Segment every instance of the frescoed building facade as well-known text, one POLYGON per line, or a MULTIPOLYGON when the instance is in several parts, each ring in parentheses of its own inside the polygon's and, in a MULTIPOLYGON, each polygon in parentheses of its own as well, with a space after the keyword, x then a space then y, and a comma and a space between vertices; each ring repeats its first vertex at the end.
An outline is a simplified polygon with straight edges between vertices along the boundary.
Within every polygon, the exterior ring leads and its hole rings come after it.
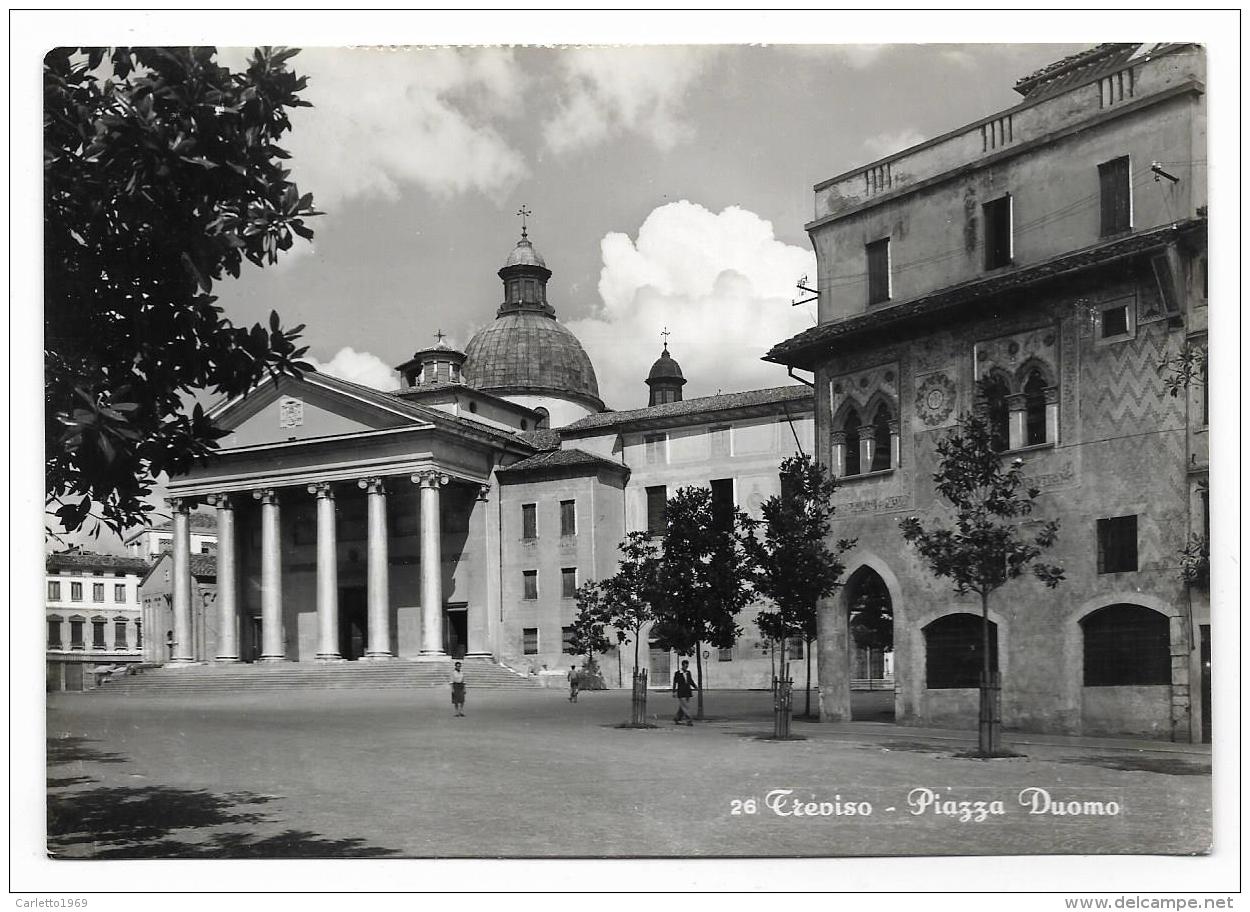
POLYGON ((1074 733, 1129 733, 1179 740, 1208 739, 1210 610, 1205 590, 1182 577, 1183 549, 1205 532, 1207 411, 1204 383, 1170 396, 1165 363, 1185 346, 1206 344, 1206 156, 1203 51, 1194 45, 1099 45, 1020 80, 1018 105, 815 185, 815 218, 808 226, 819 265, 819 325, 774 347, 768 359, 816 373, 816 453, 842 476, 833 536, 859 540, 848 559, 849 585, 820 612, 822 713, 826 719, 849 719, 847 608, 864 586, 887 592, 894 612, 896 718, 913 724, 967 724, 977 716, 980 606, 932 576, 898 533, 899 518, 946 516, 933 488, 937 443, 966 410, 987 408, 1006 458, 1022 460, 1027 481, 1041 492, 1033 520, 1059 519, 1059 542, 1048 558, 1064 566, 1067 579, 1053 592, 1027 576, 996 591, 990 611, 1007 728, 1074 733), (977 382, 989 384, 978 403, 977 382))

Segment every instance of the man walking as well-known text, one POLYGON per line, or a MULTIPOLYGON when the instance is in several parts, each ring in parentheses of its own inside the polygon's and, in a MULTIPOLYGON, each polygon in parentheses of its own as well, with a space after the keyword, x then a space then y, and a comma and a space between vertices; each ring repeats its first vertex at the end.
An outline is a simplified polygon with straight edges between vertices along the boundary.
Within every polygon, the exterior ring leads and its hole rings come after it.
POLYGON ((693 725, 693 719, 689 711, 689 703, 694 690, 698 689, 689 670, 689 660, 682 660, 680 671, 675 672, 672 687, 673 695, 678 699, 678 710, 674 720, 675 725, 685 723, 688 727, 693 725))
POLYGON ((575 666, 571 665, 568 675, 569 690, 569 701, 575 703, 578 701, 578 697, 580 686, 580 675, 575 666))
POLYGON ((463 708, 465 700, 465 680, 461 662, 456 661, 450 677, 451 691, 451 697, 456 716, 460 717, 464 716, 463 708))

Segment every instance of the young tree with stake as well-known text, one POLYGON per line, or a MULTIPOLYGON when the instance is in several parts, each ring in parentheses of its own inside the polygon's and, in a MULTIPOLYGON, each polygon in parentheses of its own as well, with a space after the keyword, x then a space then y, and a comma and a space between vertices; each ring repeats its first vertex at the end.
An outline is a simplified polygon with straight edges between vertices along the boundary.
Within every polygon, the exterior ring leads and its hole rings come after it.
POLYGON ((982 621, 979 752, 983 757, 1001 754, 1001 726, 996 699, 999 685, 996 670, 991 666, 989 607, 991 595, 1007 582, 1020 576, 1028 567, 1047 588, 1054 588, 1063 578, 1063 569, 1036 560, 1057 541, 1058 521, 1046 521, 1035 535, 1026 538, 1021 528, 1022 518, 1030 515, 1040 491, 1030 488, 1023 491, 1022 460, 1017 459, 1004 471, 1002 455, 995 449, 988 418, 979 411, 961 418, 958 428, 938 443, 939 469, 933 476, 937 491, 954 509, 953 526, 927 526, 914 516, 898 522, 904 539, 915 547, 934 575, 950 580, 957 595, 973 593, 980 597, 982 621))
POLYGON ((751 569, 745 541, 750 538, 751 519, 737 509, 722 511, 714 510, 711 490, 703 487, 683 487, 669 499, 666 509, 666 533, 659 561, 652 606, 657 618, 652 631, 659 644, 684 656, 695 655, 698 692, 697 718, 702 719, 704 711, 702 645, 729 649, 741 632, 734 619, 751 598, 751 569))
POLYGON ((755 591, 771 600, 774 609, 760 612, 756 620, 763 635, 783 644, 788 637, 802 637, 806 648, 805 716, 811 716, 811 647, 817 635, 817 607, 819 600, 828 596, 839 584, 845 569, 840 557, 855 541, 839 540, 831 550, 827 541, 834 509, 831 500, 838 483, 808 455, 794 455, 780 463, 781 494, 768 498, 761 507, 763 537, 752 534, 745 542, 754 566, 755 591))

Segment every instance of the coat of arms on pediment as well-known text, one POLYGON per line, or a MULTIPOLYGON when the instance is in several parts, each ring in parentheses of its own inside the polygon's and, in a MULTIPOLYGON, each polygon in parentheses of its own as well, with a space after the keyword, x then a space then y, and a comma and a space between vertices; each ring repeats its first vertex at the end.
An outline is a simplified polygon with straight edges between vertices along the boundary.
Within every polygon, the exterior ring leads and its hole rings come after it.
POLYGON ((294 397, 284 396, 279 400, 279 428, 292 428, 303 425, 304 413, 304 404, 302 400, 294 397))

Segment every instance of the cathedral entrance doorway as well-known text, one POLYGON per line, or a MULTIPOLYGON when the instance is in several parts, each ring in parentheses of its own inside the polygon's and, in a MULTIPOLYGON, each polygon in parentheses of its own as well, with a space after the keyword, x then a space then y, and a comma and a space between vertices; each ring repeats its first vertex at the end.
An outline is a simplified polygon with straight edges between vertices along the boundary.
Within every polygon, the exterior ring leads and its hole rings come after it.
POLYGON ((339 648, 341 657, 345 660, 354 661, 360 659, 364 654, 368 641, 367 596, 365 587, 352 587, 339 589, 339 648))
POLYGON ((658 687, 667 688, 672 684, 671 655, 669 650, 651 642, 649 646, 649 687, 658 687))
POLYGON ((852 719, 866 721, 894 721, 894 679, 893 668, 894 622, 893 607, 888 588, 880 575, 870 567, 862 566, 852 574, 846 584, 846 602, 849 614, 852 719))
POLYGON ((463 659, 467 650, 467 619, 468 615, 467 604, 446 605, 444 609, 444 651, 454 659, 463 659))

